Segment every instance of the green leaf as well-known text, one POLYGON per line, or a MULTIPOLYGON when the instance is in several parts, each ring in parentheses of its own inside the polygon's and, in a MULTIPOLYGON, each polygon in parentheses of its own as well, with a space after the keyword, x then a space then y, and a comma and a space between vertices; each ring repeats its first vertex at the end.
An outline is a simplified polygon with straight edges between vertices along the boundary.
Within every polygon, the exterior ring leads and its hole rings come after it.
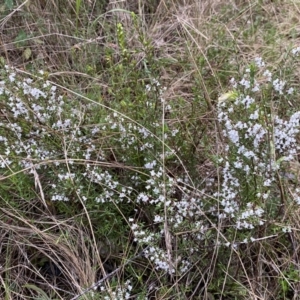
POLYGON ((2 68, 5 64, 5 58, 2 56, 0 56, 0 65, 2 68))
POLYGON ((25 60, 29 60, 31 56, 32 53, 30 48, 26 48, 23 53, 23 58, 24 56, 25 60))
POLYGON ((12 9, 13 7, 13 0, 5 0, 5 5, 7 9, 12 9))
POLYGON ((17 47, 23 47, 26 41, 26 40, 28 37, 25 31, 21 30, 18 34, 14 41, 16 42, 17 47))

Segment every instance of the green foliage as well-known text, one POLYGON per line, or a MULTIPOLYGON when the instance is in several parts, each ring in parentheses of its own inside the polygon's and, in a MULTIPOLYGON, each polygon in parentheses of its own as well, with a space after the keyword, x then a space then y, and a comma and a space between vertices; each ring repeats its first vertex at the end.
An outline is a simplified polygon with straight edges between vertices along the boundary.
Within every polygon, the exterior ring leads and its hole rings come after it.
POLYGON ((13 0, 5 0, 5 5, 7 9, 11 10, 13 8, 14 4, 13 0))

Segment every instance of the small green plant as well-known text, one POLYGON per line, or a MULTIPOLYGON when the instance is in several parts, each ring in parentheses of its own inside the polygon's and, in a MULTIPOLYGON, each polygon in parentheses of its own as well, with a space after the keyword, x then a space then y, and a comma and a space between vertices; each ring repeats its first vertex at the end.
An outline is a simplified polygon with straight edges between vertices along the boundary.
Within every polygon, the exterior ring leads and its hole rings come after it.
POLYGON ((289 269, 283 272, 282 276, 283 277, 279 279, 282 290, 282 294, 284 299, 288 299, 289 295, 287 294, 295 292, 293 290, 294 283, 295 285, 298 281, 299 282, 300 277, 299 276, 299 272, 300 271, 296 270, 292 265, 289 269))

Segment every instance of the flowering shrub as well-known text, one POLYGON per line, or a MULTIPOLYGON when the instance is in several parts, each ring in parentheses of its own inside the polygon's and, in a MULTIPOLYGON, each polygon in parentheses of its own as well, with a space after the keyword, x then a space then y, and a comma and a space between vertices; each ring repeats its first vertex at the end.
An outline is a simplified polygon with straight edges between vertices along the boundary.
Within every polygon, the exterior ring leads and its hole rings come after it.
POLYGON ((161 1, 59 1, 11 1, 7 0, 0 7, 1 24, 0 75, 0 299, 70 299, 261 299, 270 300, 298 298, 300 276, 298 251, 300 243, 299 132, 299 46, 297 2, 281 1, 279 10, 277 1, 257 1, 249 6, 248 1, 169 1, 167 6, 161 1))
POLYGON ((235 90, 234 97, 225 99, 221 98, 218 105, 218 119, 223 127, 223 135, 227 143, 222 157, 218 160, 222 167, 222 175, 223 181, 219 192, 213 195, 220 200, 221 210, 217 216, 221 219, 230 219, 233 226, 237 229, 248 229, 250 233, 249 237, 251 241, 255 240, 254 234, 256 229, 278 216, 283 205, 287 205, 285 196, 279 192, 279 188, 282 184, 285 162, 297 160, 296 156, 299 145, 297 138, 299 131, 300 111, 295 112, 288 117, 278 115, 278 105, 268 96, 272 94, 272 90, 279 95, 287 95, 280 100, 285 102, 294 91, 292 87, 288 88, 285 81, 273 77, 271 73, 266 67, 261 58, 256 58, 254 63, 250 65, 242 79, 238 81, 231 79, 232 86, 235 90), (259 84, 256 78, 259 73, 263 73, 259 84))
MULTIPOLYGON (((238 250, 242 253, 243 267, 252 260, 252 253, 248 249, 260 249, 262 257, 267 256, 271 248, 279 241, 285 245, 289 244, 289 239, 296 237, 293 227, 296 222, 292 212, 298 210, 299 198, 299 189, 294 183, 299 181, 299 165, 298 161, 300 113, 294 100, 297 90, 287 82, 271 72, 261 58, 257 58, 249 66, 240 80, 234 78, 230 80, 232 91, 221 96, 218 103, 218 120, 222 127, 223 145, 224 147, 216 162, 220 167, 220 176, 222 180, 217 192, 213 195, 217 201, 215 208, 218 223, 224 225, 224 235, 219 241, 219 245, 230 246, 234 251, 238 250)), ((269 264, 258 264, 262 273, 269 264)), ((291 50, 291 60, 296 59, 292 55, 297 55, 297 51, 291 50)), ((265 274, 261 282, 268 281, 269 274, 265 274)))
MULTIPOLYGON (((272 74, 261 58, 257 58, 247 69, 241 80, 231 79, 232 91, 220 97, 217 106, 218 121, 223 130, 221 134, 223 151, 219 153, 215 163, 220 169, 218 182, 212 178, 207 178, 196 186, 187 172, 181 176, 172 176, 168 169, 169 159, 183 165, 178 154, 170 145, 180 144, 180 133, 177 127, 164 119, 166 111, 172 113, 172 103, 167 103, 164 97, 165 90, 156 78, 144 87, 143 95, 148 114, 144 119, 134 120, 128 115, 98 103, 84 100, 75 102, 67 97, 41 73, 38 79, 26 77, 13 68, 5 66, 1 75, 3 79, 0 83, 1 111, 0 135, 1 145, 1 174, 5 179, 3 186, 3 198, 7 203, 12 197, 8 187, 21 188, 24 182, 31 187, 31 191, 21 194, 22 200, 30 201, 38 195, 45 208, 50 209, 59 214, 73 216, 84 212, 83 222, 90 225, 103 246, 107 238, 115 255, 127 247, 144 249, 144 258, 158 274, 185 278, 190 272, 195 272, 194 266, 205 267, 213 257, 211 252, 199 263, 199 256, 208 246, 214 249, 225 246, 236 249, 241 245, 279 235, 278 224, 283 234, 291 232, 291 225, 282 223, 282 209, 300 202, 300 190, 289 184, 287 179, 296 179, 297 175, 288 168, 297 158, 300 112, 281 111, 273 98, 279 97, 280 101, 286 101, 295 91, 283 80, 272 74), (262 227, 265 235, 261 236, 262 227)), ((115 297, 128 299, 133 286, 128 284, 127 288, 114 292, 115 297)), ((120 106, 130 115, 130 103, 121 102, 120 106)), ((168 285, 168 278, 161 279, 161 285, 168 285)))
MULTIPOLYGON (((194 244, 209 237, 217 245, 236 246, 240 244, 261 240, 260 232, 263 227, 267 234, 275 231, 266 223, 280 222, 282 207, 296 204, 299 198, 297 194, 299 189, 294 189, 289 195, 280 193, 280 190, 285 188, 286 174, 286 162, 292 162, 296 160, 296 155, 299 148, 297 138, 299 131, 300 112, 296 111, 288 117, 283 113, 278 116, 278 108, 273 100, 267 97, 261 97, 261 95, 270 95, 273 91, 279 95, 286 95, 280 100, 287 101, 294 92, 293 88, 288 88, 283 80, 272 78, 272 74, 266 67, 261 58, 257 58, 249 67, 240 81, 231 78, 232 87, 234 91, 220 98, 218 105, 218 120, 223 127, 224 149, 216 163, 221 167, 221 185, 216 187, 218 191, 207 199, 207 188, 199 187, 191 192, 179 178, 175 181, 167 176, 163 178, 168 182, 149 189, 158 191, 159 198, 155 200, 150 196, 143 193, 139 198, 146 204, 156 204, 156 212, 153 222, 161 225, 161 231, 159 235, 144 230, 137 224, 133 224, 131 228, 135 236, 136 241, 144 245, 156 245, 162 236, 168 234, 162 224, 168 224, 172 233, 180 232, 187 228, 192 228, 187 237, 193 240, 194 244), (218 240, 220 225, 216 224, 226 224, 226 233, 218 240), (180 199, 174 199, 174 190, 179 187, 182 192, 180 199), (259 73, 263 73, 259 83, 256 79, 259 73), (219 229, 212 232, 211 226, 219 229), (167 212, 161 208, 167 205, 167 212), (241 231, 239 235, 235 230, 241 231)), ((170 273, 175 272, 174 263, 170 259, 168 252, 153 246, 145 254, 157 267, 170 273)), ((181 262, 185 266, 192 265, 194 247, 190 247, 189 255, 181 253, 177 248, 176 256, 186 255, 188 259, 181 262)), ((148 182, 153 182, 153 178, 157 178, 160 184, 160 175, 164 173, 162 168, 159 173, 151 172, 152 177, 148 182)), ((285 233, 287 227, 283 224, 281 228, 285 233)), ((178 263, 176 271, 183 270, 178 263)), ((211 185, 212 181, 207 179, 207 186, 211 185)), ((182 239, 188 243, 187 238, 183 234, 182 239)), ((208 188, 211 193, 213 187, 208 188)))

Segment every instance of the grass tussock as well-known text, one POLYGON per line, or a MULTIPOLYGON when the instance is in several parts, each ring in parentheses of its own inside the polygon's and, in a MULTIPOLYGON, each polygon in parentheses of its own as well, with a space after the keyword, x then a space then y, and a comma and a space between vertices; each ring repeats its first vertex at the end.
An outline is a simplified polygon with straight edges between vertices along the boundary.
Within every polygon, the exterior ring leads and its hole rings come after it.
POLYGON ((30 1, 4 1, 0 8, 0 299, 298 299, 299 295, 299 171, 299 31, 299 5, 292 1, 140 1, 30 1))

